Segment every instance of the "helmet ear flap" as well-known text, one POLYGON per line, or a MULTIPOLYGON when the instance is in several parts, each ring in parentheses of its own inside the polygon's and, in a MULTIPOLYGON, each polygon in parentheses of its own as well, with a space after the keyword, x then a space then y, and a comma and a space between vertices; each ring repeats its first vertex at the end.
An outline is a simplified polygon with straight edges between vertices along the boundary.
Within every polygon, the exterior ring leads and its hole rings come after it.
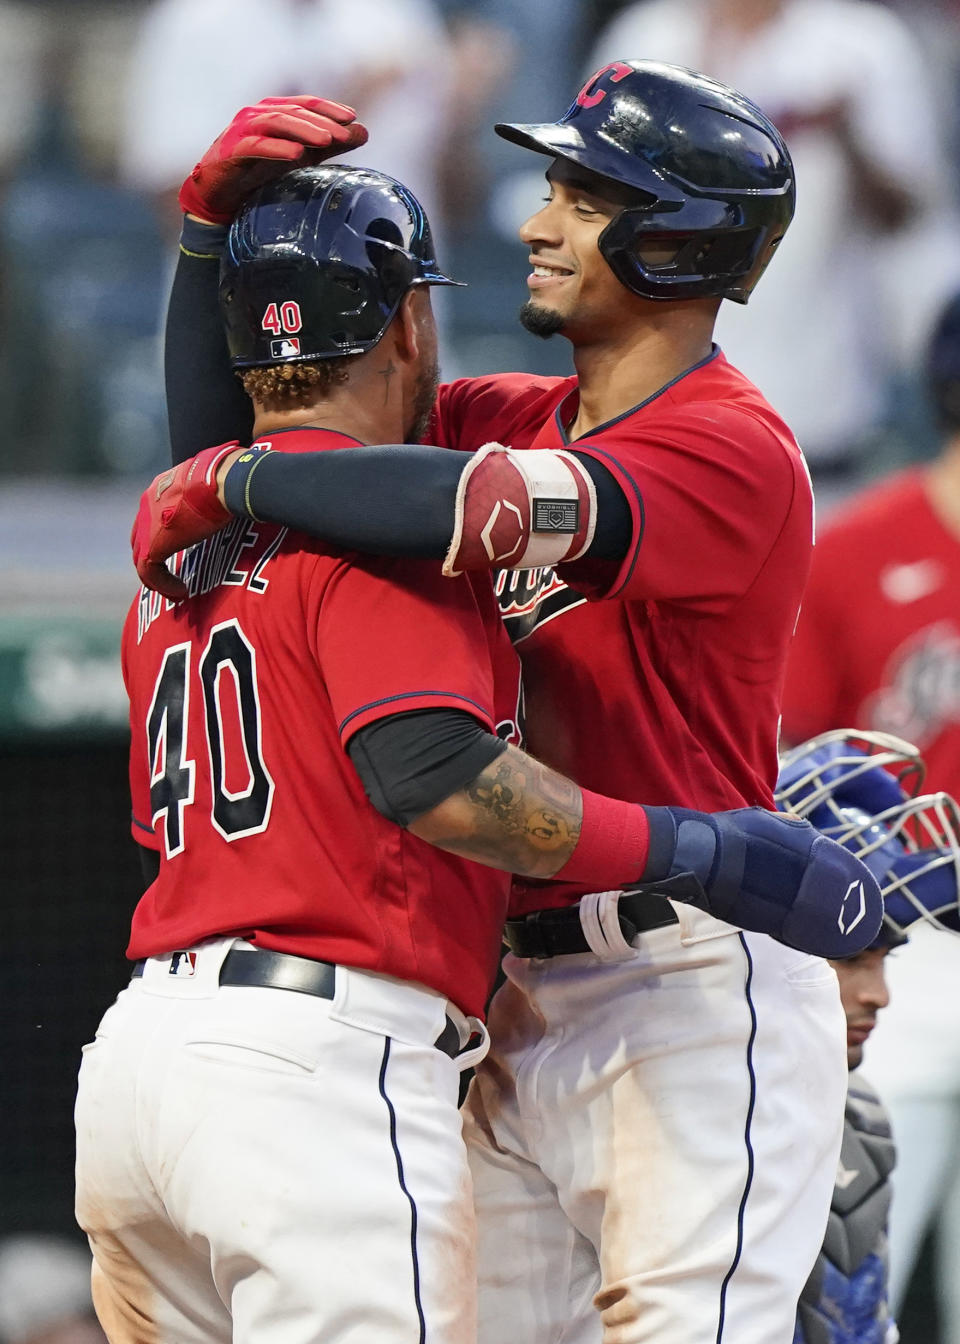
POLYGON ((760 231, 745 229, 733 233, 717 236, 709 240, 701 250, 698 260, 704 270, 733 276, 746 274, 753 263, 760 240, 760 231))
POLYGON ((750 290, 736 283, 749 275, 755 266, 763 238, 762 229, 725 226, 723 233, 707 227, 684 230, 676 215, 668 216, 661 228, 658 213, 628 210, 620 212, 602 232, 598 241, 599 250, 621 283, 639 296, 655 299, 729 298, 746 304, 750 290))

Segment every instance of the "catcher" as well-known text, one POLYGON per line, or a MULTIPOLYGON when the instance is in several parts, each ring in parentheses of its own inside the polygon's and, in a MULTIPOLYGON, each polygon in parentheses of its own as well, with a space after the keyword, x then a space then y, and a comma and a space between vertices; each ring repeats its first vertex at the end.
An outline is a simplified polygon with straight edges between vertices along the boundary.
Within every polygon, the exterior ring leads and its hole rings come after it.
POLYGON ((849 959, 834 961, 847 1022, 847 1056, 850 1073, 836 1185, 822 1251, 800 1298, 794 1344, 896 1344, 898 1334, 889 1303, 887 1226, 891 1195, 889 1179, 896 1157, 889 1119, 876 1092, 858 1072, 866 1042, 889 998, 883 967, 890 952, 906 944, 909 927, 920 920, 950 935, 960 933, 960 809, 947 793, 918 794, 925 766, 913 745, 886 733, 841 731, 827 732, 798 746, 784 756, 776 794, 779 808, 809 820, 822 832, 846 846, 871 868, 881 885, 886 907, 881 932, 870 946, 849 959))

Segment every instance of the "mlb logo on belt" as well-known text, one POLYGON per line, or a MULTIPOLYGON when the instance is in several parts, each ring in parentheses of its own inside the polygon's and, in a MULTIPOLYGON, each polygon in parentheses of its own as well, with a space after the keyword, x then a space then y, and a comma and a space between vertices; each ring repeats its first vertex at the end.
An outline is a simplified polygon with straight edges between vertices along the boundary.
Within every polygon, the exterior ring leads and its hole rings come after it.
POLYGON ((195 976, 197 956, 196 952, 190 951, 178 951, 172 954, 168 973, 172 976, 185 977, 195 976))
POLYGON ((271 356, 275 358, 283 358, 301 354, 301 346, 299 338, 293 337, 284 337, 277 339, 271 340, 270 345, 271 356))

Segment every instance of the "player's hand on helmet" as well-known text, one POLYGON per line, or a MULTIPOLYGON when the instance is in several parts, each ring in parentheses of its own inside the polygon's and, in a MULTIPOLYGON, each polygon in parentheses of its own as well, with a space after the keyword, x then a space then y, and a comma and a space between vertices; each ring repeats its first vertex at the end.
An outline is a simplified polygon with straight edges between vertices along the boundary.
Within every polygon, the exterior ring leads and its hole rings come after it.
POLYGON ((144 585, 176 601, 188 595, 186 584, 168 570, 165 561, 172 555, 220 531, 233 517, 220 502, 217 490, 218 469, 227 457, 241 451, 236 441, 205 450, 177 466, 156 476, 142 496, 131 534, 131 544, 135 567, 144 585))
POLYGON ((366 127, 356 121, 353 108, 318 97, 302 95, 291 97, 270 97, 240 110, 200 160, 180 189, 179 200, 182 210, 210 223, 229 224, 251 192, 296 166, 309 166, 363 145, 367 139, 366 127))
POLYGON ((745 929, 768 934, 796 949, 829 958, 850 957, 870 946, 880 930, 884 904, 876 878, 852 853, 819 833, 809 822, 754 807, 712 814, 674 807, 647 807, 651 850, 641 887, 659 891, 677 900, 693 904, 722 920, 745 929))

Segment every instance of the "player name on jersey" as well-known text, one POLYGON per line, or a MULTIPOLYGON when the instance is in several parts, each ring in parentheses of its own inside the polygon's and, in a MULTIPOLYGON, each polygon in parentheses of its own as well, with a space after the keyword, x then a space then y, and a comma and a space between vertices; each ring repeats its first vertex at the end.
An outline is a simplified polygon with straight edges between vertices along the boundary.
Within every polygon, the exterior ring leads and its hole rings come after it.
MULTIPOLYGON (((268 580, 262 575, 267 563, 278 552, 288 529, 238 517, 220 532, 174 557, 174 570, 187 586, 189 597, 205 594, 220 586, 246 587, 250 592, 262 595, 267 590, 268 580)), ((138 644, 163 609, 171 611, 176 603, 142 587, 138 607, 138 644)))

